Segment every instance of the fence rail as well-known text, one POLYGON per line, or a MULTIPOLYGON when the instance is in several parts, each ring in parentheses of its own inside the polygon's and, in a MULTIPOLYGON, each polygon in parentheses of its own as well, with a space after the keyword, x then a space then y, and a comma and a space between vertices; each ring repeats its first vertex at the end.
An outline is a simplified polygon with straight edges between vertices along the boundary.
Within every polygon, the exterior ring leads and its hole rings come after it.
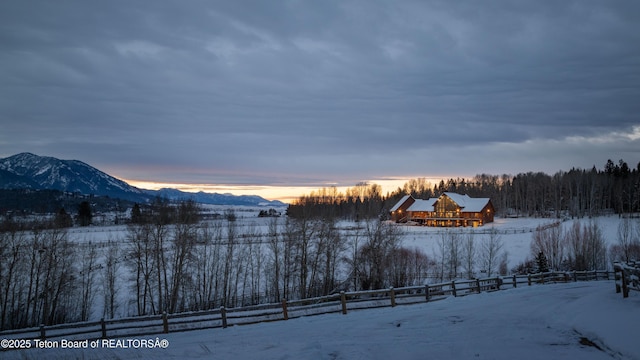
MULTIPOLYGON (((55 325, 4 331, 0 332, 0 336, 9 339, 44 339, 90 340, 122 337, 155 335, 165 333, 216 328, 290 319, 305 316, 333 313, 347 314, 348 311, 402 305, 441 300, 451 296, 457 297, 504 289, 508 287, 515 288, 521 285, 597 280, 610 280, 613 273, 606 271, 587 271, 583 272, 556 272, 456 281, 407 287, 337 293, 326 296, 295 300, 284 300, 280 303, 275 303, 235 308, 225 308, 203 311, 155 315, 55 325)), ((631 289, 638 290, 637 276, 636 281, 631 289)), ((618 269, 615 274, 617 288, 618 269)))
POLYGON ((622 292, 624 298, 628 298, 630 290, 640 291, 640 262, 635 261, 625 263, 619 262, 614 263, 614 267, 616 287, 616 293, 622 292))

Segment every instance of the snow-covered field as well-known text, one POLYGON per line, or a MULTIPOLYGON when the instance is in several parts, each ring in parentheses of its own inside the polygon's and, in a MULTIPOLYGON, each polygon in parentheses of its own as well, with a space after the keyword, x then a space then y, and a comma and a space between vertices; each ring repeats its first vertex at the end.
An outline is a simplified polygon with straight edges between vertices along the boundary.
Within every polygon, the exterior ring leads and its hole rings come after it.
MULTIPOLYGON (((436 228, 417 226, 405 226, 404 246, 422 248, 428 255, 433 255, 439 252, 436 242, 441 233, 447 231, 457 231, 462 233, 475 232, 475 237, 479 240, 493 229, 497 231, 503 244, 503 250, 507 253, 508 263, 508 269, 511 269, 528 258, 532 258, 530 244, 536 227, 548 225, 558 221, 558 219, 521 217, 523 218, 496 218, 494 222, 478 228, 436 228)), ((591 218, 571 219, 560 222, 560 226, 565 230, 570 229, 576 221, 582 224, 596 223, 601 231, 604 240, 607 246, 617 243, 617 230, 621 219, 616 215, 591 218)))
POLYGON ((204 330, 159 335, 160 340, 168 340, 168 347, 155 349, 135 348, 58 349, 30 349, 0 353, 2 359, 64 359, 71 358, 94 359, 357 359, 622 359, 640 359, 640 346, 637 339, 640 322, 640 293, 633 292, 625 299, 615 292, 613 280, 576 283, 532 286, 420 304, 368 310, 350 311, 347 315, 332 314, 222 329, 204 330))
MULTIPOLYGON (((397 225, 403 228, 403 240, 402 245, 408 247, 417 247, 425 251, 429 255, 433 255, 439 252, 436 242, 441 233, 448 231, 454 231, 463 233, 474 232, 478 240, 484 236, 493 229, 497 230, 503 243, 503 250, 507 252, 509 269, 511 269, 531 255, 530 244, 536 227, 550 224, 558 221, 557 219, 525 217, 521 218, 496 218, 494 222, 482 227, 474 228, 435 228, 420 226, 397 225)), ((110 241, 125 242, 128 228, 124 225, 116 226, 100 226, 84 228, 73 228, 68 231, 71 241, 99 243, 110 241)), ((576 222, 587 224, 592 221, 597 223, 602 232, 605 243, 609 246, 617 242, 617 229, 621 220, 617 215, 592 218, 572 219, 564 221, 559 225, 568 230, 576 222)), ((253 226, 264 234, 268 233, 268 225, 272 218, 257 218, 257 210, 252 208, 245 208, 235 212, 238 216, 238 224, 246 226, 253 226)), ((355 223, 341 222, 340 226, 346 228, 354 227, 355 223)), ((284 222, 286 218, 282 217, 278 221, 284 222)))

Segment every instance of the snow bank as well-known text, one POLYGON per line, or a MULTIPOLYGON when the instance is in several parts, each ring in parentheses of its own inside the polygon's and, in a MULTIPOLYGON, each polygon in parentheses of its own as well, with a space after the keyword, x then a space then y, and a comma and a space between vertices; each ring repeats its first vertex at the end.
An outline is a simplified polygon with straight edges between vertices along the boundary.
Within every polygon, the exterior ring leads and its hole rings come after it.
POLYGON ((640 359, 640 348, 637 342, 637 332, 640 325, 640 293, 633 291, 627 299, 616 293, 613 280, 532 286, 420 304, 356 311, 350 311, 347 315, 332 314, 222 329, 203 330, 159 335, 159 339, 167 339, 170 345, 165 349, 34 349, 3 352, 1 357, 10 359, 69 358, 100 359, 180 359, 184 358, 211 359, 473 359, 640 359))

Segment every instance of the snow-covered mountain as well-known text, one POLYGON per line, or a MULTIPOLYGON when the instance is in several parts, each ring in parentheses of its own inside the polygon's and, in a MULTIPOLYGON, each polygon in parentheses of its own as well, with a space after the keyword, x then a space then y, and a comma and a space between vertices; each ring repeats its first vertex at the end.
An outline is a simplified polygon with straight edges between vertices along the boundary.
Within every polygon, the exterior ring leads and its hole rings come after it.
POLYGON ((140 202, 146 202, 157 196, 165 197, 171 200, 177 200, 192 199, 200 203, 220 205, 261 205, 280 206, 285 204, 278 201, 274 202, 258 196, 238 196, 227 194, 212 194, 200 192, 196 194, 188 193, 173 189, 164 189, 157 191, 140 189, 130 185, 78 160, 62 160, 52 157, 40 156, 29 153, 21 153, 0 160, 0 189, 50 189, 68 192, 76 192, 87 195, 110 196, 108 197, 140 202))
POLYGON ((7 176, 0 177, 0 188, 5 189, 27 188, 36 190, 41 189, 50 189, 68 192, 77 192, 82 194, 104 196, 135 201, 146 201, 149 197, 143 191, 105 173, 78 160, 62 160, 52 157, 40 156, 29 153, 22 153, 0 160, 0 171, 7 176))

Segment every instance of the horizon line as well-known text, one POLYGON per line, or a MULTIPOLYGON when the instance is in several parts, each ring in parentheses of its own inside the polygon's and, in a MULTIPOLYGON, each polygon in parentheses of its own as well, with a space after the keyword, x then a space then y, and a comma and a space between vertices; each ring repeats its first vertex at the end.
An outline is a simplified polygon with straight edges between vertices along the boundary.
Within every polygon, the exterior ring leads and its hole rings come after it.
MULTIPOLYGON (((144 190, 159 190, 165 188, 176 189, 184 192, 193 193, 202 192, 211 194, 216 193, 230 194, 238 196, 243 195, 257 195, 271 201, 277 200, 289 204, 300 197, 322 189, 335 187, 339 193, 343 193, 349 188, 356 186, 358 182, 351 185, 340 185, 328 184, 324 186, 302 185, 263 185, 253 184, 249 185, 237 184, 219 184, 167 182, 118 178, 128 184, 144 190)), ((360 181, 370 184, 375 184, 381 186, 383 194, 388 194, 402 187, 410 180, 416 178, 398 178, 396 179, 386 178, 384 179, 379 179, 360 181)), ((434 185, 446 178, 434 177, 419 177, 434 185), (438 180, 434 182, 430 180, 438 180)))

